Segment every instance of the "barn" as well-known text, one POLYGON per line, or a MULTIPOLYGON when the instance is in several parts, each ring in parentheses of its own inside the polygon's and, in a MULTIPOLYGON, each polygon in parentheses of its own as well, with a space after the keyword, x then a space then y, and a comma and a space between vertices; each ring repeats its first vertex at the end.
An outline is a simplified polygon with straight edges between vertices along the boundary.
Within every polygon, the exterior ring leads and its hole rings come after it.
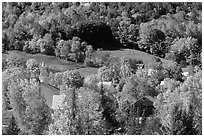
POLYGON ((146 96, 145 96, 139 99, 130 105, 130 108, 132 108, 137 116, 142 117, 142 116, 147 117, 148 117, 153 114, 154 106, 153 106, 155 99, 152 97, 148 95, 146 96))

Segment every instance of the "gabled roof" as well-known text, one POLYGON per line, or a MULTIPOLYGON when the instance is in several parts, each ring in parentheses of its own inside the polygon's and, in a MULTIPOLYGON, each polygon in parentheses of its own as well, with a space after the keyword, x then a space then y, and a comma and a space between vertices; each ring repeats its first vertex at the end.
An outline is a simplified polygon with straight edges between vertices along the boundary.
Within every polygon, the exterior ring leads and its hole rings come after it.
POLYGON ((153 102, 155 102, 155 99, 152 97, 148 95, 144 97, 146 97, 146 98, 153 102))
POLYGON ((153 106, 153 104, 155 100, 154 98, 148 95, 146 96, 145 96, 139 99, 132 104, 138 106, 144 105, 142 106, 153 106))
POLYGON ((44 86, 50 89, 56 93, 56 94, 60 94, 60 89, 58 89, 58 88, 51 85, 47 83, 43 82, 39 83, 43 86, 44 86))

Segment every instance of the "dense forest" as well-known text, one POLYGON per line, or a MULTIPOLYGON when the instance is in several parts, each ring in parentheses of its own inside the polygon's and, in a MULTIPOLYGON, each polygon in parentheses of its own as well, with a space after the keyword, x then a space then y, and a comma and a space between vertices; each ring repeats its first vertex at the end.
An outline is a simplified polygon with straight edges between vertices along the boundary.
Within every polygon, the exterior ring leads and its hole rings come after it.
POLYGON ((85 67, 93 67, 98 68, 98 72, 84 77, 76 70, 69 70, 55 73, 50 70, 49 66, 42 67, 41 62, 31 59, 24 61, 20 58, 10 56, 6 59, 2 59, 2 114, 7 115, 12 109, 12 119, 3 134, 29 134, 39 135, 43 134, 56 135, 160 135, 191 135, 202 134, 202 3, 196 2, 99 2, 80 3, 79 2, 2 2, 2 53, 6 54, 10 51, 19 51, 31 54, 41 54, 58 58, 68 61, 84 64, 85 67), (38 96, 40 88, 39 76, 46 71, 46 75, 49 79, 49 84, 59 88, 61 95, 65 95, 64 101, 58 109, 52 110, 46 103, 45 98, 38 96), (130 49, 142 51, 155 56, 151 63, 145 65, 142 60, 132 59, 125 57, 118 58, 109 54, 103 55, 102 59, 97 59, 93 56, 96 51, 104 51, 109 50, 113 51, 120 49, 130 49), (146 96, 150 96, 155 99, 153 105, 154 107, 152 116, 139 115, 133 106, 134 102, 146 96), (112 82, 117 91, 114 95, 101 86, 101 88, 97 87, 98 82, 112 82), (188 76, 182 76, 182 68, 188 68, 189 72, 188 76), (172 64, 164 66, 161 59, 168 60, 172 64))

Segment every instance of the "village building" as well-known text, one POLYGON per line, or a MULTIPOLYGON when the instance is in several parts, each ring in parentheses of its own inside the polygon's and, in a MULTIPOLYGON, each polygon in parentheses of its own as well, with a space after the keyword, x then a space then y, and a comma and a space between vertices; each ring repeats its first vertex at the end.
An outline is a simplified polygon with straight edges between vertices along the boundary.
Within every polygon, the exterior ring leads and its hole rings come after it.
POLYGON ((193 74, 193 72, 192 68, 188 67, 184 68, 180 68, 182 69, 182 75, 186 77, 192 74, 193 74))
POLYGON ((130 107, 134 112, 135 113, 137 117, 148 117, 153 114, 154 107, 153 103, 154 105, 155 100, 154 98, 148 95, 146 96, 145 96, 137 100, 133 103, 132 104, 130 107))
POLYGON ((110 93, 115 94, 117 93, 117 91, 114 86, 112 82, 100 82, 96 85, 100 88, 104 88, 104 89, 109 91, 110 93))
POLYGON ((44 61, 41 66, 41 72, 39 76, 40 84, 40 90, 39 92, 40 96, 44 96, 44 97, 46 100, 46 104, 50 107, 52 107, 53 101, 53 96, 56 95, 60 95, 60 90, 58 88, 51 85, 49 83, 48 72, 47 74, 45 63, 44 65, 44 61))

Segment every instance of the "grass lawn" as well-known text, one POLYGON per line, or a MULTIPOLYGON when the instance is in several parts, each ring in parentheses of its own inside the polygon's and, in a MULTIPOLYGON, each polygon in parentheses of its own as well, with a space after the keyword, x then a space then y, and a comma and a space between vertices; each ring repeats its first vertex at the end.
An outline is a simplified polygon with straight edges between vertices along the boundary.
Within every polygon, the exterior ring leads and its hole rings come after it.
MULTIPOLYGON (((86 67, 84 67, 83 63, 77 63, 57 58, 58 57, 44 55, 42 54, 30 54, 19 51, 15 51, 8 51, 8 54, 2 54, 2 59, 4 59, 8 57, 8 56, 17 57, 22 59, 26 61, 32 58, 38 61, 39 62, 43 62, 43 61, 55 72, 61 72, 63 71, 76 69, 79 70, 82 76, 86 76, 97 72, 98 68, 86 67)), ((135 59, 141 60, 146 64, 150 63, 153 60, 151 59, 155 56, 140 51, 129 49, 122 49, 124 50, 106 51, 98 51, 94 52, 93 57, 101 58, 104 54, 109 53, 112 55, 120 58, 120 57, 124 56, 135 59)), ((170 61, 163 59, 161 59, 164 65, 170 65, 171 63, 170 61)))
MULTIPOLYGON (((101 58, 102 56, 103 55, 107 53, 109 53, 114 56, 116 57, 120 57, 119 58, 123 56, 128 57, 134 59, 142 60, 144 64, 146 64, 151 63, 151 62, 153 58, 154 57, 156 56, 152 55, 151 55, 147 53, 141 51, 130 49, 121 49, 123 50, 107 51, 99 51, 95 52, 93 56, 96 57, 101 58)), ((161 58, 160 58, 164 65, 170 65, 171 63, 172 62, 161 58)))
POLYGON ((42 62, 44 61, 46 65, 47 65, 55 72, 60 72, 68 70, 78 69, 80 71, 81 75, 86 76, 93 73, 96 73, 98 69, 97 68, 85 67, 84 67, 83 63, 77 63, 69 61, 64 60, 53 56, 49 56, 41 54, 30 54, 23 52, 14 50, 12 51, 8 51, 8 54, 2 54, 2 59, 6 59, 8 56, 17 57, 23 59, 25 61, 27 61, 29 59, 34 59, 38 61, 38 62, 42 62))

